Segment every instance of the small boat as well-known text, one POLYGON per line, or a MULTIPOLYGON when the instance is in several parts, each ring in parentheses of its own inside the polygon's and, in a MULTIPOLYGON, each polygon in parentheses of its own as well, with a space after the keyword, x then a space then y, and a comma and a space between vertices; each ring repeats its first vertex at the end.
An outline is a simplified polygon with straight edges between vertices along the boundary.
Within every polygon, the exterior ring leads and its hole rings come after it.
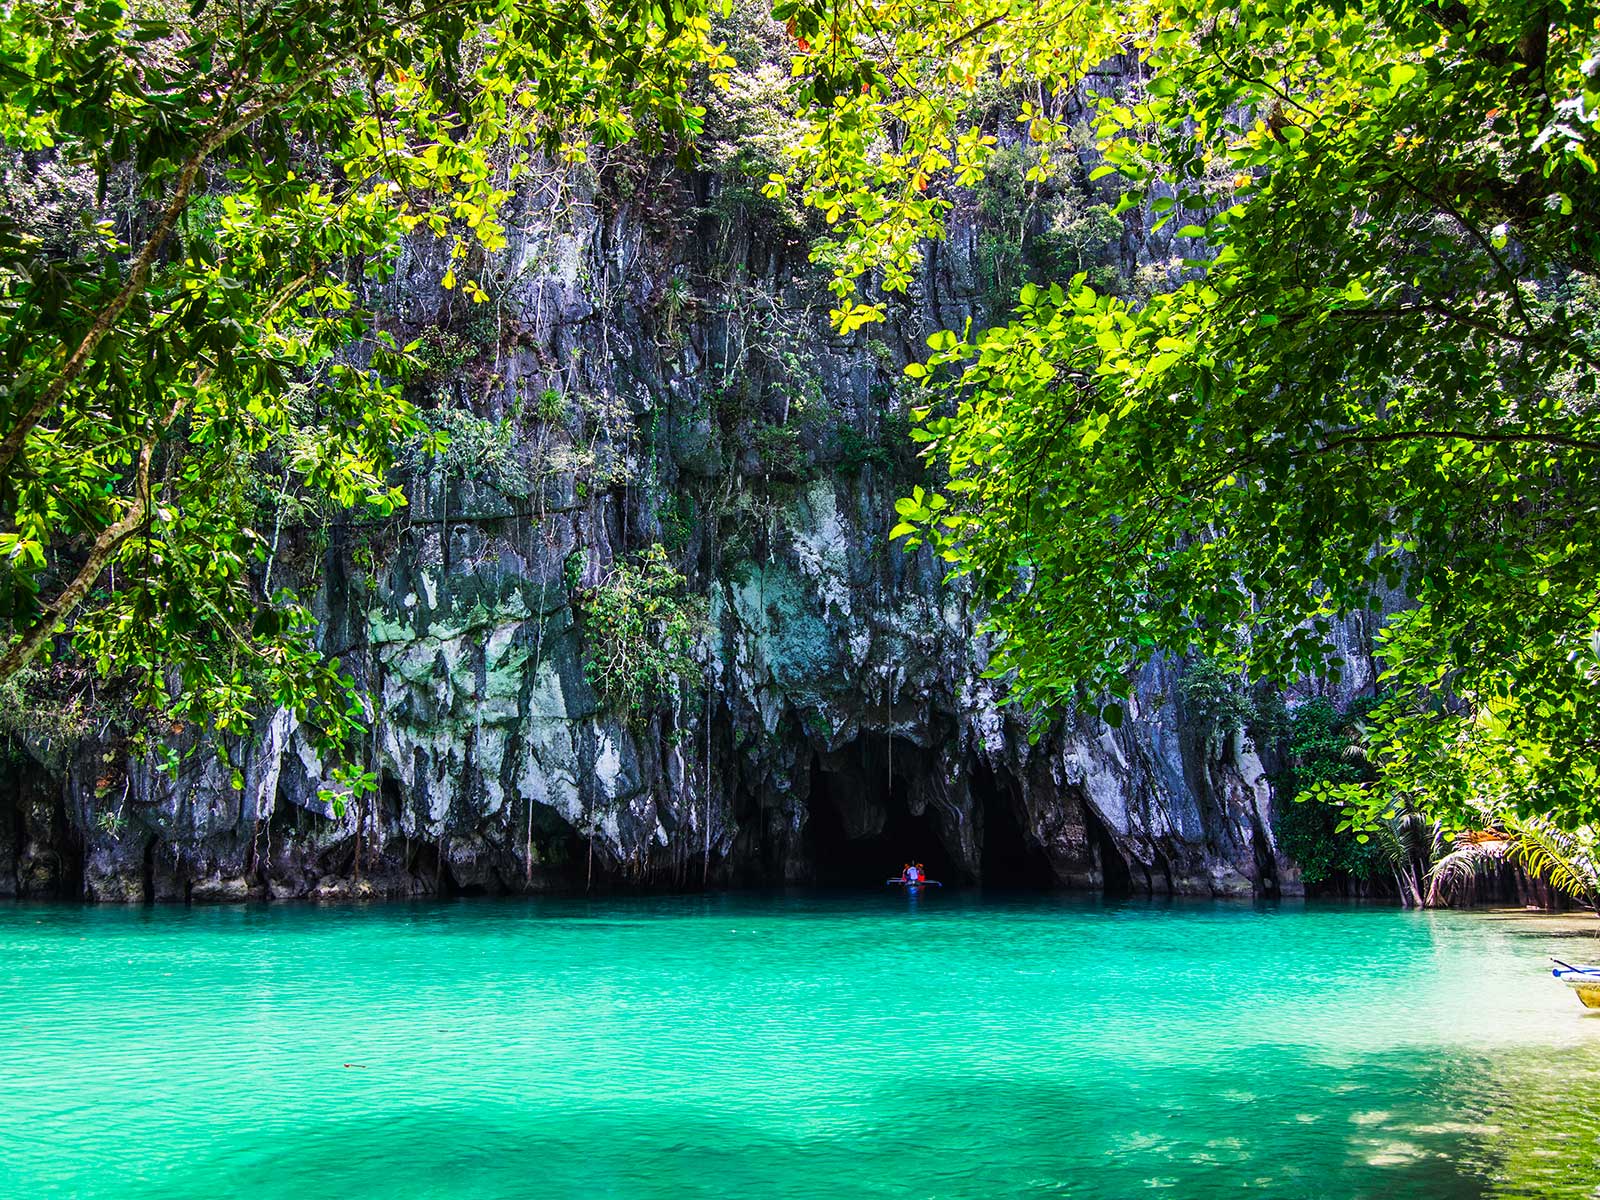
POLYGON ((914 882, 909 882, 897 877, 886 880, 886 885, 904 887, 908 893, 914 893, 925 887, 943 887, 942 882, 924 878, 914 882))
POLYGON ((1557 959, 1551 958, 1556 965, 1552 972, 1553 977, 1573 988, 1581 1002, 1588 1008, 1600 1010, 1600 966, 1568 964, 1557 959))

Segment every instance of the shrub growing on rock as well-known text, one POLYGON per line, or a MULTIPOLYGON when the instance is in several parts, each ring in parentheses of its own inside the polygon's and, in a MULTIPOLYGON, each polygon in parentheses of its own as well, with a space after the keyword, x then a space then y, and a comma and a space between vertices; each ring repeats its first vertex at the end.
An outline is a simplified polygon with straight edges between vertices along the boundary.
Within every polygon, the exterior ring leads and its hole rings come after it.
POLYGON ((686 578, 672 566, 665 547, 657 541, 638 554, 636 563, 621 561, 614 563, 598 586, 583 591, 577 598, 586 642, 586 675, 603 705, 625 717, 631 723, 642 723, 661 703, 674 695, 683 681, 698 676, 698 665, 694 652, 706 619, 703 599, 685 594, 686 578))

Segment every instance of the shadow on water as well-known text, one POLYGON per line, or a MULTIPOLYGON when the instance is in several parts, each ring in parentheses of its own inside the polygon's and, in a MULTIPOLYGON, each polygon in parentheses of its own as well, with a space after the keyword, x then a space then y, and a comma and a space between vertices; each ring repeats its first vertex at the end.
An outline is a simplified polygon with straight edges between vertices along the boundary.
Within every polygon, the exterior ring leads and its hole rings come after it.
POLYGON ((1514 1082, 1487 1060, 1467 1080, 1420 1057, 1370 1057, 1334 1069, 1281 1051, 1240 1062, 1226 1077, 1182 1068, 1133 1067, 1109 1057, 1097 1076, 1071 1086, 1027 1077, 1003 1080, 983 1075, 917 1078, 826 1096, 785 1096, 780 1083, 746 1099, 742 1113, 674 1096, 671 1088, 652 1098, 594 1096, 581 1107, 543 1100, 531 1083, 524 1097, 458 1092, 444 1071, 434 1094, 397 1110, 354 1117, 335 1111, 310 1128, 287 1128, 267 1117, 249 1138, 196 1155, 174 1168, 173 1186, 223 1180, 258 1197, 318 1194, 407 1198, 619 1196, 638 1197, 918 1197, 1127 1196, 1157 1188, 1191 1200, 1223 1200, 1247 1191, 1273 1196, 1385 1196, 1414 1200, 1472 1200, 1479 1197, 1588 1197, 1595 1167, 1595 1087, 1587 1084, 1523 1107, 1503 1090, 1514 1082), (1559 1126, 1548 1118, 1568 1103, 1583 1113, 1559 1126))

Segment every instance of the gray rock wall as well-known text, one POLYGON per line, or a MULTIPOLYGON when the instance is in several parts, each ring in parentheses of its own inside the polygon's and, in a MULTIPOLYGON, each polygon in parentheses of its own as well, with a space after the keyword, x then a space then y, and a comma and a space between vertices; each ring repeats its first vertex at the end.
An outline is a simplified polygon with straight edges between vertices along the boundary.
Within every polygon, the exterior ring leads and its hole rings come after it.
MULTIPOLYGON (((287 713, 264 713, 256 740, 230 749, 244 788, 210 755, 195 756, 174 781, 95 743, 52 774, 20 767, 15 797, 0 798, 0 894, 76 893, 101 901, 513 892, 605 886, 666 888, 818 882, 872 886, 914 855, 948 881, 1233 896, 1297 891, 1295 871, 1273 847, 1270 785, 1245 736, 1211 737, 1185 719, 1174 665, 1146 671, 1122 730, 1058 723, 1030 741, 1027 723, 989 680, 977 615, 925 552, 910 557, 886 541, 895 499, 917 476, 899 417, 899 369, 933 329, 960 321, 975 306, 975 229, 964 224, 931 256, 918 291, 887 323, 842 340, 826 324, 827 299, 793 221, 754 202, 726 202, 720 180, 619 161, 587 176, 553 173, 521 190, 509 250, 471 267, 494 299, 478 307, 441 288, 438 248, 418 245, 377 299, 405 337, 443 328, 464 347, 422 399, 505 425, 511 470, 407 470, 408 509, 378 525, 347 513, 322 530, 286 526, 276 569, 316 595, 328 642, 366 688, 374 711, 366 758, 381 786, 337 819, 319 795, 328 775, 287 713), (632 550, 661 539, 708 606, 702 674, 643 721, 605 710, 585 674, 585 639, 573 598, 632 550)), ((1135 228, 1127 253, 1148 256, 1135 228)))

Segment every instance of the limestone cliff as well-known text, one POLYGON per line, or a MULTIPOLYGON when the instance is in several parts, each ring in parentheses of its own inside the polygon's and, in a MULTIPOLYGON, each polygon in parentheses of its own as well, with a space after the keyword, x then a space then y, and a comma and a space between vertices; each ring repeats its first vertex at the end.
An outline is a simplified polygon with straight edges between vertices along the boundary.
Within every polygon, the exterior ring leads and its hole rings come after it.
MULTIPOLYGON (((930 255, 917 291, 887 323, 843 340, 832 333, 804 222, 713 172, 693 175, 621 160, 584 173, 554 170, 519 193, 509 251, 471 267, 494 299, 476 307, 441 289, 438 252, 420 244, 375 300, 405 338, 423 337, 436 362, 419 400, 453 433, 452 453, 440 462, 413 455, 404 472, 410 506, 390 522, 279 519, 273 570, 317 595, 329 651, 342 657, 372 698, 371 745, 363 752, 379 787, 336 819, 320 793, 326 772, 285 713, 263 715, 257 740, 231 750, 244 787, 212 755, 195 756, 174 780, 123 757, 115 741, 89 741, 67 760, 17 767, 0 805, 0 894, 79 894, 97 900, 447 894, 603 886, 685 887, 806 883, 873 885, 914 855, 946 881, 1238 896, 1296 891, 1296 873, 1273 846, 1270 784, 1244 733, 1211 730, 1185 713, 1179 666, 1147 670, 1122 730, 1067 723, 1033 731, 989 680, 977 614, 930 560, 887 543, 894 501, 922 470, 906 442, 899 369, 931 333, 982 307, 988 264, 978 208, 930 255), (590 636, 575 600, 638 548, 660 541, 706 606, 703 667, 674 701, 634 715, 604 707, 584 669, 590 636)), ((1131 271, 1159 254, 1135 220, 1102 248, 1131 271)))

